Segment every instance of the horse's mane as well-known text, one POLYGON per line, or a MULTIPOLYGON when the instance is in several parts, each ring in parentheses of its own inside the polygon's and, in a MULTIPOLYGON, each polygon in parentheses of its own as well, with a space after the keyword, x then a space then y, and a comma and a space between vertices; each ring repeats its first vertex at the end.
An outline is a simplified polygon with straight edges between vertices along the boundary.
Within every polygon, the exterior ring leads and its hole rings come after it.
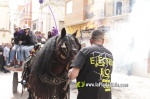
POLYGON ((45 74, 49 73, 50 68, 52 67, 52 63, 56 56, 55 53, 56 55, 55 51, 56 45, 56 40, 58 36, 56 36, 48 40, 44 46, 38 51, 36 55, 32 60, 31 65, 30 63, 31 72, 29 82, 30 83, 32 88, 31 89, 32 92, 37 96, 42 98, 43 99, 47 99, 45 95, 45 94, 49 95, 47 97, 53 96, 52 95, 52 93, 50 93, 53 87, 54 86, 49 86, 49 84, 44 83, 40 80, 39 76, 45 74), (47 89, 49 90, 44 90, 47 89))
POLYGON ((31 64, 32 69, 31 70, 36 73, 38 75, 45 73, 47 73, 50 71, 47 71, 51 69, 51 65, 56 56, 55 50, 56 46, 56 40, 58 36, 56 36, 48 40, 44 46, 38 51, 40 52, 37 52, 36 56, 33 60, 31 64), (34 71, 39 71, 37 72, 34 71))

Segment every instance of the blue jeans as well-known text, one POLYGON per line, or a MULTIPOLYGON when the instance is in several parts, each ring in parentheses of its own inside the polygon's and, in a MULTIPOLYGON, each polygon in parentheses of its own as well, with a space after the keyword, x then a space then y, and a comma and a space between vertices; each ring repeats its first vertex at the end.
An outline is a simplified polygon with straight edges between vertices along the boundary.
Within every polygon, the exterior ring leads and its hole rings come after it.
POLYGON ((34 45, 30 45, 32 46, 24 46, 23 45, 22 50, 24 53, 24 58, 26 61, 28 57, 29 59, 30 54, 30 51, 33 49, 34 45))
POLYGON ((9 57, 6 57, 5 66, 7 66, 9 62, 9 57))
MULTIPOLYGON (((10 53, 10 61, 11 63, 14 59, 14 55, 17 55, 15 53, 19 47, 20 46, 15 44, 12 49, 10 53)), ((19 55, 18 57, 20 57, 19 55)))
POLYGON ((18 62, 23 61, 24 61, 24 54, 23 47, 25 46, 21 45, 20 45, 17 50, 17 58, 18 62))

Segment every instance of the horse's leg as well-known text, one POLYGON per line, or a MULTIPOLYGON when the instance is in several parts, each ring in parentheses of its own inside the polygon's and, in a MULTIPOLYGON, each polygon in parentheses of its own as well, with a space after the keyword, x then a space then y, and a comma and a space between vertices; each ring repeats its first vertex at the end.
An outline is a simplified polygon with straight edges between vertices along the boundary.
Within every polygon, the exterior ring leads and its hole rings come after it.
POLYGON ((32 99, 32 94, 31 89, 28 89, 29 97, 26 99, 32 99))

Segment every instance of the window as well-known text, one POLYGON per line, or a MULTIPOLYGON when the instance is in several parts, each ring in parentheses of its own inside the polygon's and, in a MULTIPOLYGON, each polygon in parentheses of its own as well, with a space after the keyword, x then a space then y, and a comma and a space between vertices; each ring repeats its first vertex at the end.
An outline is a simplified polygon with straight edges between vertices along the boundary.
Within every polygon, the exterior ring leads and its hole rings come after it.
POLYGON ((29 22, 25 21, 25 25, 26 24, 29 22))
POLYGON ((115 14, 114 10, 115 12, 114 7, 115 9, 114 4, 114 2, 112 1, 108 1, 110 2, 105 2, 105 7, 106 5, 105 10, 105 16, 108 17, 113 16, 115 14))
POLYGON ((61 30, 64 26, 64 21, 59 21, 59 31, 61 31, 61 30))
POLYGON ((68 14, 72 13, 72 1, 68 1, 66 7, 67 5, 66 9, 66 11, 67 9, 66 14, 68 14))
POLYGON ((25 10, 24 8, 22 16, 23 15, 24 17, 25 13, 25 10))
POLYGON ((121 15, 122 13, 122 2, 116 2, 116 15, 121 15))
POLYGON ((98 17, 99 18, 103 18, 104 16, 104 12, 105 4, 105 0, 94 0, 94 16, 98 17))
POLYGON ((34 22, 33 26, 33 30, 36 30, 36 24, 34 22))
POLYGON ((132 12, 133 5, 135 1, 136 0, 130 0, 130 1, 129 5, 130 4, 129 8, 129 12, 132 12))
POLYGON ((94 0, 87 0, 87 4, 85 10, 86 8, 85 13, 86 20, 87 19, 93 18, 94 14, 94 7, 93 3, 94 5, 94 0))
POLYGON ((102 0, 94 0, 94 3, 96 3, 100 1, 104 1, 102 0))
POLYGON ((37 20, 36 20, 32 22, 32 28, 33 32, 35 30, 37 30, 38 24, 37 25, 37 20))
POLYGON ((92 5, 87 5, 86 8, 86 19, 88 19, 93 18, 94 14, 94 9, 93 11, 94 6, 92 5))
POLYGON ((92 0, 88 0, 88 5, 90 5, 94 3, 94 1, 92 0))
POLYGON ((25 8, 25 15, 27 15, 27 8, 25 8))
POLYGON ((28 15, 30 15, 30 5, 28 5, 28 15))

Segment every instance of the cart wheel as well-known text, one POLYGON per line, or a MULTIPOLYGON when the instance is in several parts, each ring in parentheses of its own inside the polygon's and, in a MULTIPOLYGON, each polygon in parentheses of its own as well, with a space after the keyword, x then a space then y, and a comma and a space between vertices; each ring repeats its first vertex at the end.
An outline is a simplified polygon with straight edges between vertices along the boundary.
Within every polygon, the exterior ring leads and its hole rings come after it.
POLYGON ((18 73, 16 72, 14 72, 13 77, 13 93, 16 93, 17 92, 18 82, 18 73))

